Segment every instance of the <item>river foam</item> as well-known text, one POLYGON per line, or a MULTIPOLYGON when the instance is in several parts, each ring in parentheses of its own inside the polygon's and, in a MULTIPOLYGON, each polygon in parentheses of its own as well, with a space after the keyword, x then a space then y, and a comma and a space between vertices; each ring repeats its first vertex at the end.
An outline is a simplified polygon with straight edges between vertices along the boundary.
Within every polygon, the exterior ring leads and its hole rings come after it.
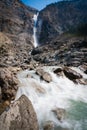
MULTIPOLYGON (((70 130, 79 130, 79 125, 77 125, 81 123, 74 119, 74 121, 76 125, 73 126, 73 125, 69 119, 64 120, 61 122, 59 121, 52 111, 53 110, 57 108, 62 108, 66 110, 67 111, 71 109, 71 102, 74 101, 78 103, 78 102, 82 102, 86 104, 87 102, 87 85, 76 84, 67 78, 68 77, 63 76, 59 76, 53 73, 53 69, 57 67, 42 67, 42 69, 46 71, 51 75, 52 79, 53 80, 49 83, 43 80, 37 75, 35 70, 29 71, 31 70, 26 70, 21 72, 18 74, 18 78, 20 82, 20 86, 17 93, 16 98, 17 99, 23 94, 24 94, 30 99, 37 114, 38 121, 40 126, 40 130, 43 130, 43 126, 45 122, 49 121, 53 121, 56 126, 60 126, 64 128, 68 128, 70 130)), ((81 74, 86 79, 87 79, 87 75, 82 72, 79 68, 74 68, 73 66, 72 70, 73 69, 81 74)), ((82 128, 81 130, 83 130, 82 128)))

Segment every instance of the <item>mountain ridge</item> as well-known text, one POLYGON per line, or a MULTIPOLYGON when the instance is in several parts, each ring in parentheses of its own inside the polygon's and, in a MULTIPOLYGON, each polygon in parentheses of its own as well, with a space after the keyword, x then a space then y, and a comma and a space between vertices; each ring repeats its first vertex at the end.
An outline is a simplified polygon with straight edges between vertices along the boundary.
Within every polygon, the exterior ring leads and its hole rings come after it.
POLYGON ((40 27, 39 26, 39 21, 42 21, 42 26, 41 31, 38 32, 39 42, 43 44, 47 42, 45 41, 49 41, 56 36, 68 31, 72 28, 75 28, 81 24, 83 24, 87 23, 87 1, 85 0, 84 2, 81 0, 74 0, 70 1, 62 1, 54 3, 51 4, 47 6, 47 7, 40 11, 40 13, 38 23, 38 31, 40 27))

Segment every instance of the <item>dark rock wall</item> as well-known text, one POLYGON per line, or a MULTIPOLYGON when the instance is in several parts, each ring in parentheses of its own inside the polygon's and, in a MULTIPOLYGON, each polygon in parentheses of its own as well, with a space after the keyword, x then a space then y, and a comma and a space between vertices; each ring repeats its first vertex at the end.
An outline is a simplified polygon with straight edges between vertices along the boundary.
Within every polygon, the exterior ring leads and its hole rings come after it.
POLYGON ((87 1, 85 0, 84 1, 83 3, 83 0, 73 0, 71 1, 65 1, 59 2, 52 4, 48 5, 46 8, 41 11, 39 17, 39 21, 42 20, 42 26, 41 30, 38 35, 39 35, 39 40, 40 44, 43 44, 47 42, 48 41, 49 41, 56 36, 68 31, 74 29, 78 26, 82 24, 83 24, 87 23, 87 1))

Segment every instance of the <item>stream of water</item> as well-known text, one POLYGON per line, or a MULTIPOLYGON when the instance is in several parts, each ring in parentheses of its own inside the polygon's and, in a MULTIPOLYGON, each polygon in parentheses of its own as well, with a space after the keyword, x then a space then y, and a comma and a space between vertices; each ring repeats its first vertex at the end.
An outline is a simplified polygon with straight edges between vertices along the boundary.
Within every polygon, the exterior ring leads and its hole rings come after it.
MULTIPOLYGON (((23 71, 18 74, 18 78, 20 82, 20 86, 17 93, 16 98, 17 99, 23 94, 25 94, 31 101, 36 112, 40 128, 40 130, 43 130, 43 125, 44 127, 45 122, 50 121, 54 122, 55 127, 51 130, 87 130, 87 85, 84 85, 76 84, 64 76, 59 76, 53 73, 53 69, 57 67, 43 67, 42 69, 46 71, 51 75, 52 79, 53 80, 49 83, 43 80, 37 75, 35 70, 27 70, 23 71), (62 108, 66 110, 66 118, 61 122, 57 119, 56 115, 51 111, 57 108, 62 108), (64 128, 66 129, 63 129, 64 128)), ((73 68, 72 66, 72 70, 73 69, 81 74, 86 79, 87 79, 87 75, 82 72, 79 68, 73 68)))
POLYGON ((35 13, 33 18, 34 22, 33 33, 34 45, 35 49, 38 45, 37 32, 37 22, 39 13, 36 14, 35 13))

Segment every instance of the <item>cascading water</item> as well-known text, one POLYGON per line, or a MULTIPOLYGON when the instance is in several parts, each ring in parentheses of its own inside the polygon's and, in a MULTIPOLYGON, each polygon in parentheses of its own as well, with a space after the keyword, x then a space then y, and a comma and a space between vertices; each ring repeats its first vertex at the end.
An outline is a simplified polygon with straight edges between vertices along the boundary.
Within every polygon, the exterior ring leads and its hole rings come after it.
MULTIPOLYGON (((42 67, 42 69, 46 71, 51 75, 52 79, 53 80, 49 83, 43 80, 37 75, 35 70, 30 71, 28 70, 23 71, 18 74, 18 78, 20 82, 20 86, 16 96, 16 100, 17 99, 23 94, 24 94, 30 99, 37 114, 38 122, 39 122, 40 130, 44 130, 43 129, 44 124, 48 121, 50 121, 54 122, 55 126, 52 130, 87 130, 87 90, 87 85, 76 84, 64 76, 58 76, 52 72, 55 67, 42 67), (57 116, 51 111, 57 108, 61 108, 66 110, 67 114, 67 118, 61 122, 57 119, 57 116), (64 128, 66 129, 63 129, 64 128)), ((83 73, 80 69, 75 68, 71 68, 78 72, 86 79, 87 79, 87 75, 83 73)))
POLYGON ((34 47, 37 47, 38 45, 37 32, 37 22, 39 13, 36 14, 35 13, 33 18, 34 22, 33 33, 34 44, 34 47))

